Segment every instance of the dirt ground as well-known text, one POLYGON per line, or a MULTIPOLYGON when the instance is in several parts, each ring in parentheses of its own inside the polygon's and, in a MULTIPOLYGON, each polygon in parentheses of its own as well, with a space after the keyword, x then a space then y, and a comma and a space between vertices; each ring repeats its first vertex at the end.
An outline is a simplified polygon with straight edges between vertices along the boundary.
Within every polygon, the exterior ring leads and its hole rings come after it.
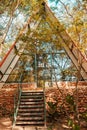
MULTIPOLYGON (((15 127, 13 130, 71 130, 66 124, 66 120, 64 119, 59 119, 55 122, 50 123, 48 127, 46 128, 39 128, 37 129, 33 127, 23 127, 25 128, 21 127, 15 127)), ((0 130, 12 130, 12 122, 10 119, 11 118, 1 118, 0 121, 0 130)), ((87 128, 81 128, 81 130, 87 130, 87 128)))
POLYGON ((0 130, 11 130, 12 128, 12 121, 8 118, 1 118, 0 121, 0 130))

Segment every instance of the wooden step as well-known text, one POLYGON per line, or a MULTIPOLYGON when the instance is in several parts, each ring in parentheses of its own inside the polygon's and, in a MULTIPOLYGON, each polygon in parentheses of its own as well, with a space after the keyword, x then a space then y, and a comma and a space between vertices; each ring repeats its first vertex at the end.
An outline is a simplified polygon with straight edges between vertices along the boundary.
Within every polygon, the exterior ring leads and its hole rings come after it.
POLYGON ((31 116, 32 118, 32 116, 36 117, 40 117, 44 115, 43 112, 39 112, 39 113, 36 112, 32 113, 28 112, 26 113, 18 113, 18 116, 25 117, 26 116, 27 117, 31 116))
POLYGON ((32 99, 30 98, 34 99, 38 99, 43 98, 43 95, 38 95, 40 96, 36 95, 23 95, 22 94, 21 99, 32 99))
POLYGON ((22 92, 31 93, 40 93, 38 92, 43 93, 43 90, 31 90, 23 91, 22 89, 22 92))
POLYGON ((31 91, 33 92, 23 92, 20 94, 25 95, 40 95, 38 94, 42 95, 45 94, 41 91, 42 92, 35 92, 31 91))
POLYGON ((21 105, 20 104, 19 109, 21 108, 22 109, 31 109, 40 108, 44 108, 44 105, 43 104, 39 105, 38 104, 36 105, 21 105))
POLYGON ((21 99, 20 102, 38 102, 43 101, 43 97, 42 99, 21 99))
POLYGON ((20 105, 39 105, 43 104, 43 101, 39 101, 41 102, 20 102, 20 105))
POLYGON ((17 120, 18 121, 31 121, 29 122, 34 121, 38 121, 36 120, 40 121, 44 121, 44 117, 43 116, 41 117, 19 117, 18 115, 17 120))
POLYGON ((19 121, 17 122, 16 123, 17 127, 18 125, 21 126, 19 125, 24 126, 44 126, 44 121, 40 121, 36 122, 37 121, 31 122, 19 121))
POLYGON ((40 95, 38 94, 43 95, 45 94, 42 92, 23 92, 20 94, 25 95, 40 95))
POLYGON ((29 110, 23 109, 19 109, 18 112, 26 112, 24 113, 31 112, 43 112, 45 110, 43 108, 39 109, 41 108, 38 108, 34 109, 27 109, 29 110))

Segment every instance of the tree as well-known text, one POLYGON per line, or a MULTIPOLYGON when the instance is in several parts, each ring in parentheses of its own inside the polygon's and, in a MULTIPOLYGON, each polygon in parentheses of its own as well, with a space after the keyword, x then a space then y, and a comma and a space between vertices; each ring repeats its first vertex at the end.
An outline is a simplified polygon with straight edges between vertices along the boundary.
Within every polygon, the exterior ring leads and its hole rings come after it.
POLYGON ((87 55, 87 30, 86 31, 87 25, 87 21, 86 23, 87 19, 86 17, 87 11, 86 6, 87 2, 86 0, 80 1, 82 0, 68 1, 56 0, 54 1, 50 0, 50 1, 55 3, 55 6, 51 7, 56 15, 60 18, 59 19, 64 25, 69 34, 75 43, 85 56, 86 55, 87 55))

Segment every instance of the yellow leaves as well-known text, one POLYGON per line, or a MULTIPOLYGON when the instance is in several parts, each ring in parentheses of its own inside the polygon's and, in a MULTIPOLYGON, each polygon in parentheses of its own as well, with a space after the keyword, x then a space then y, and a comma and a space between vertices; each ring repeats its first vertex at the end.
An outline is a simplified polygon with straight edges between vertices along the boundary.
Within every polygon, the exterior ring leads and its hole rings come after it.
POLYGON ((32 8, 32 10, 35 10, 39 8, 37 7, 41 8, 39 7, 41 0, 37 1, 38 0, 30 0, 30 4, 32 8))
POLYGON ((30 0, 31 11, 33 16, 37 13, 37 14, 42 15, 45 13, 45 7, 44 0, 30 0))
POLYGON ((12 44, 13 43, 4 43, 6 44, 1 44, 1 49, 0 47, 1 51, 0 58, 2 59, 6 54, 9 50, 12 44))
POLYGON ((30 1, 28 0, 18 0, 20 1, 18 2, 24 6, 28 5, 26 4, 30 5, 30 1))
POLYGON ((29 35, 31 31, 29 28, 25 36, 22 36, 21 41, 22 39, 22 41, 27 43, 26 48, 26 49, 30 51, 35 52, 37 47, 40 48, 43 42, 45 43, 49 43, 53 44, 54 42, 54 46, 57 46, 55 47, 60 48, 60 43, 59 45, 60 41, 60 37, 59 40, 57 37, 59 36, 56 36, 56 32, 58 31, 53 30, 46 19, 42 19, 39 25, 36 30, 33 31, 32 29, 32 34, 33 34, 31 38, 30 39, 29 35))
POLYGON ((87 47, 87 39, 86 41, 87 37, 86 39, 87 35, 87 27, 86 16, 83 10, 78 10, 75 14, 73 18, 72 24, 68 27, 68 32, 73 40, 74 40, 76 44, 78 44, 79 49, 82 51, 82 54, 85 50, 86 45, 87 47))

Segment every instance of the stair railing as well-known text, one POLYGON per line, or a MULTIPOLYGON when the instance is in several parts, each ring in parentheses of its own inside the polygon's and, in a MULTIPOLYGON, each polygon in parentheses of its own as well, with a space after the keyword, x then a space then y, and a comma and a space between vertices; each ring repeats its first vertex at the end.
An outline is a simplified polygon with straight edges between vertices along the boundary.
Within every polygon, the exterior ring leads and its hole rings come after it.
POLYGON ((43 88, 44 94, 44 116, 45 124, 44 124, 46 128, 46 103, 45 90, 45 84, 43 88))
POLYGON ((20 78, 18 88, 16 94, 14 96, 14 113, 13 126, 14 127, 16 122, 17 112, 18 114, 18 109, 20 102, 21 95, 22 89, 22 77, 23 75, 21 73, 20 78))

